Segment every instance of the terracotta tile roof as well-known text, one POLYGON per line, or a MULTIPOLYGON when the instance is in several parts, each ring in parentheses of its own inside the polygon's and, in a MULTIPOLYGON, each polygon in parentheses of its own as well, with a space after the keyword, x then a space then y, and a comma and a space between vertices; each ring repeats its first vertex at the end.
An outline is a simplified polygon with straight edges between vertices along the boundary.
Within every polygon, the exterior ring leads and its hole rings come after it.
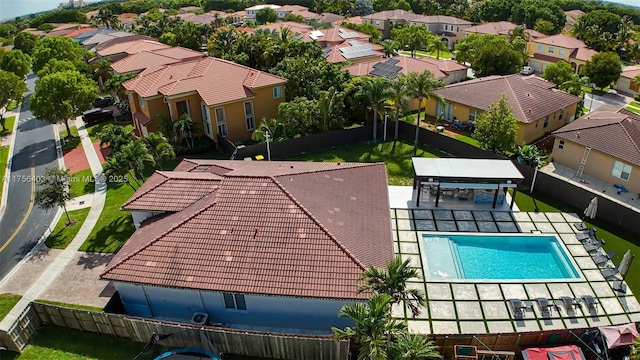
POLYGON ((178 14, 177 17, 185 21, 189 21, 194 23, 203 25, 206 24, 211 24, 215 23, 215 18, 212 14, 208 13, 202 14, 186 13, 182 13, 184 14, 178 14))
POLYGON ((338 20, 336 25, 338 25, 343 21, 348 23, 357 24, 362 24, 362 17, 360 16, 355 16, 347 18, 346 18, 342 20, 338 20))
POLYGON ((448 101, 460 103, 477 109, 487 111, 490 105, 498 101, 502 93, 506 93, 510 104, 513 109, 513 115, 520 121, 524 123, 530 123, 561 109, 577 103, 580 99, 576 96, 549 88, 540 78, 532 81, 517 74, 504 76, 490 76, 450 85, 435 91, 448 101))
POLYGON ((586 45, 581 41, 573 37, 561 33, 558 34, 535 40, 536 43, 544 44, 548 45, 557 46, 570 49, 586 48, 586 45))
POLYGON ((587 146, 636 166, 640 166, 640 116, 625 109, 609 105, 605 105, 553 132, 553 136, 587 146))
POLYGON ((297 34, 306 34, 314 28, 309 25, 295 22, 287 21, 280 22, 272 23, 260 26, 258 29, 263 29, 271 31, 275 30, 276 31, 281 32, 283 28, 289 28, 292 33, 297 34))
POLYGON ((138 14, 134 13, 122 13, 117 16, 120 18, 125 18, 136 19, 140 16, 138 14))
MULTIPOLYGON (((510 22, 504 21, 497 22, 490 22, 481 24, 463 29, 462 28, 462 32, 483 34, 502 35, 508 35, 516 26, 516 24, 510 22)), ((546 35, 534 30, 528 29, 524 31, 526 31, 530 36, 531 40, 547 37, 546 35)))
MULTIPOLYGON (((406 56, 397 56, 392 58, 399 61, 393 65, 401 68, 397 74, 405 73, 403 74, 414 72, 421 72, 429 69, 436 79, 442 79, 446 78, 446 74, 440 70, 438 65, 431 61, 426 61, 426 59, 418 58, 413 58, 406 56)), ((370 75, 376 64, 385 63, 391 59, 377 59, 376 60, 368 62, 356 64, 346 67, 345 70, 349 71, 354 76, 363 76, 370 75)))
POLYGON ((133 114, 134 119, 135 119, 143 126, 145 126, 149 124, 152 120, 145 114, 141 111, 140 110, 133 114))
POLYGON ((435 24, 444 24, 465 25, 472 25, 472 22, 454 17, 450 16, 438 15, 434 15, 430 16, 422 16, 411 21, 412 23, 435 24))
POLYGON ((350 40, 340 44, 326 48, 327 52, 325 58, 327 62, 334 63, 341 63, 347 61, 357 61, 363 59, 381 59, 384 54, 382 50, 382 46, 377 44, 355 40, 350 40), (346 59, 343 55, 342 51, 340 51, 341 48, 352 47, 351 42, 355 43, 359 43, 361 45, 368 45, 373 51, 375 55, 367 55, 350 59, 346 59))
POLYGON ((207 105, 213 105, 243 99, 254 96, 252 89, 286 83, 286 79, 264 72, 253 69, 228 61, 211 57, 205 57, 201 59, 166 65, 159 69, 151 72, 145 71, 135 78, 126 82, 122 85, 128 90, 134 91, 143 98, 160 94, 168 96, 180 94, 196 90, 207 105), (220 84, 226 84, 222 88, 220 84))
POLYGON ((336 27, 330 27, 332 28, 317 30, 322 32, 324 36, 318 39, 320 41, 324 41, 332 43, 342 43, 346 41, 357 40, 364 43, 369 42, 371 36, 357 31, 338 26, 336 27), (346 37, 348 36, 356 36, 354 37, 346 37))
POLYGON ((155 67, 163 65, 170 64, 186 60, 192 60, 204 57, 205 55, 199 52, 193 50, 180 47, 170 47, 152 51, 145 51, 130 55, 111 64, 111 68, 119 74, 139 72, 150 67, 155 67))
POLYGON ((338 24, 345 19, 344 16, 332 13, 325 12, 318 15, 317 14, 315 18, 318 22, 323 23, 334 23, 338 22, 338 24))
POLYGON ((83 45, 96 45, 93 51, 97 51, 120 43, 134 41, 140 39, 155 40, 154 38, 142 35, 138 35, 120 31, 112 31, 108 30, 97 34, 82 42, 83 45))
POLYGON ((170 48, 171 46, 158 42, 154 40, 142 39, 129 39, 129 41, 118 42, 109 46, 102 46, 98 49, 97 47, 97 54, 101 56, 107 56, 116 54, 125 53, 129 55, 134 54, 145 51, 152 51, 162 49, 170 48))
POLYGON ((629 78, 632 79, 637 76, 640 75, 640 65, 635 65, 631 66, 628 66, 624 67, 620 76, 621 77, 629 78))
POLYGON ((69 37, 73 37, 84 33, 86 32, 98 30, 97 28, 91 27, 86 27, 78 29, 66 34, 65 36, 69 37))
POLYGON ((365 299, 367 294, 356 294, 358 277, 368 265, 381 266, 393 256, 385 164, 223 161, 219 160, 189 160, 177 167, 195 169, 202 165, 226 171, 218 189, 183 210, 139 228, 110 263, 101 278, 109 280, 173 287, 286 296, 344 299, 365 299))
POLYGON ((125 210, 157 211, 168 212, 173 212, 180 211, 194 203, 218 188, 221 177, 209 172, 189 172, 167 171, 156 171, 135 193, 121 208, 125 210))
POLYGON ((579 59, 577 60, 587 61, 591 60, 594 55, 598 53, 596 50, 594 50, 584 47, 585 48, 580 48, 576 49, 571 53, 570 58, 579 59))
POLYGON ((423 16, 422 15, 416 14, 408 11, 395 9, 397 10, 391 10, 383 11, 364 16, 362 16, 362 19, 373 20, 379 20, 383 21, 388 20, 400 20, 411 21, 416 19, 423 16))

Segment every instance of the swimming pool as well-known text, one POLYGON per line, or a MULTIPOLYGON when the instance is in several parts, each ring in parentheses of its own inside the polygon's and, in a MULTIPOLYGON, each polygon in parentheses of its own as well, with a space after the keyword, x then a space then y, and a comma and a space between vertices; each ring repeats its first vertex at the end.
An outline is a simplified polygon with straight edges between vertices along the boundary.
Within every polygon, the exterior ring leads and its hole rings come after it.
POLYGON ((427 279, 476 279, 489 280, 493 279, 508 280, 572 279, 580 278, 580 274, 576 268, 567 252, 555 235, 527 235, 523 234, 495 235, 485 235, 471 234, 467 235, 451 234, 423 234, 420 240, 422 258, 425 269, 425 275, 427 279))

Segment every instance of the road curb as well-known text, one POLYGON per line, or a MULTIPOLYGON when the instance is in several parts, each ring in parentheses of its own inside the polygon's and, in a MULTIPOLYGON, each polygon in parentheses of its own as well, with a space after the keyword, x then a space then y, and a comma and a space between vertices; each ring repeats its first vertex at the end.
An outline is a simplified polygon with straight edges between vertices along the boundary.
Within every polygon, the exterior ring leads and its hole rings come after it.
MULTIPOLYGON (((21 111, 22 106, 22 102, 17 106, 16 118, 14 123, 14 127, 12 131, 11 141, 9 147, 9 151, 6 168, 5 175, 5 179, 9 179, 10 177, 12 161, 13 161, 13 154, 15 146, 15 137, 19 122, 21 111)), ((5 212, 6 208, 6 204, 8 196, 8 181, 4 180, 2 187, 2 193, 0 209, 0 218, 2 218, 5 212)))

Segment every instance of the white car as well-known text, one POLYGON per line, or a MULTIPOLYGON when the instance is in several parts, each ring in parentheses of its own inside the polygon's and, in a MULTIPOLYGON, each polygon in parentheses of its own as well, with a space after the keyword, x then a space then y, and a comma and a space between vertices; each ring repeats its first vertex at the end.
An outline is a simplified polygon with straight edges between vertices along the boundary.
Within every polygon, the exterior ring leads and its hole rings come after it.
POLYGON ((524 75, 530 75, 534 73, 534 69, 532 67, 528 66, 524 66, 520 73, 524 75))

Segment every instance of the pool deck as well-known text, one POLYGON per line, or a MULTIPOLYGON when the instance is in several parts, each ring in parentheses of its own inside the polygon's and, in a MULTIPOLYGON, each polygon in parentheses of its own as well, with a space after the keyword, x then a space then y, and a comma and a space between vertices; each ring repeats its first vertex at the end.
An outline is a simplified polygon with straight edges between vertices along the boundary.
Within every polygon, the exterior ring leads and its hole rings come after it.
POLYGON ((448 209, 442 206, 435 209, 426 202, 417 208, 411 198, 411 187, 389 187, 395 253, 406 259, 424 275, 420 246, 418 240, 421 233, 458 231, 491 233, 506 232, 557 234, 571 254, 582 275, 581 279, 523 282, 487 280, 425 280, 412 282, 408 285, 422 290, 427 297, 427 305, 419 316, 414 319, 401 307, 394 308, 394 316, 407 318, 410 330, 417 333, 438 335, 461 334, 499 334, 587 328, 640 321, 640 305, 629 289, 624 294, 613 290, 613 283, 605 279, 589 254, 575 236, 576 230, 571 224, 581 221, 576 214, 564 213, 536 213, 502 211, 483 208, 448 209), (586 295, 590 295, 597 299, 596 311, 589 310, 585 304, 569 313, 563 305, 553 308, 550 315, 543 316, 535 299, 542 297, 555 301, 562 297, 581 298, 586 295), (522 300, 527 307, 524 318, 516 318, 508 300, 513 298, 522 300))

